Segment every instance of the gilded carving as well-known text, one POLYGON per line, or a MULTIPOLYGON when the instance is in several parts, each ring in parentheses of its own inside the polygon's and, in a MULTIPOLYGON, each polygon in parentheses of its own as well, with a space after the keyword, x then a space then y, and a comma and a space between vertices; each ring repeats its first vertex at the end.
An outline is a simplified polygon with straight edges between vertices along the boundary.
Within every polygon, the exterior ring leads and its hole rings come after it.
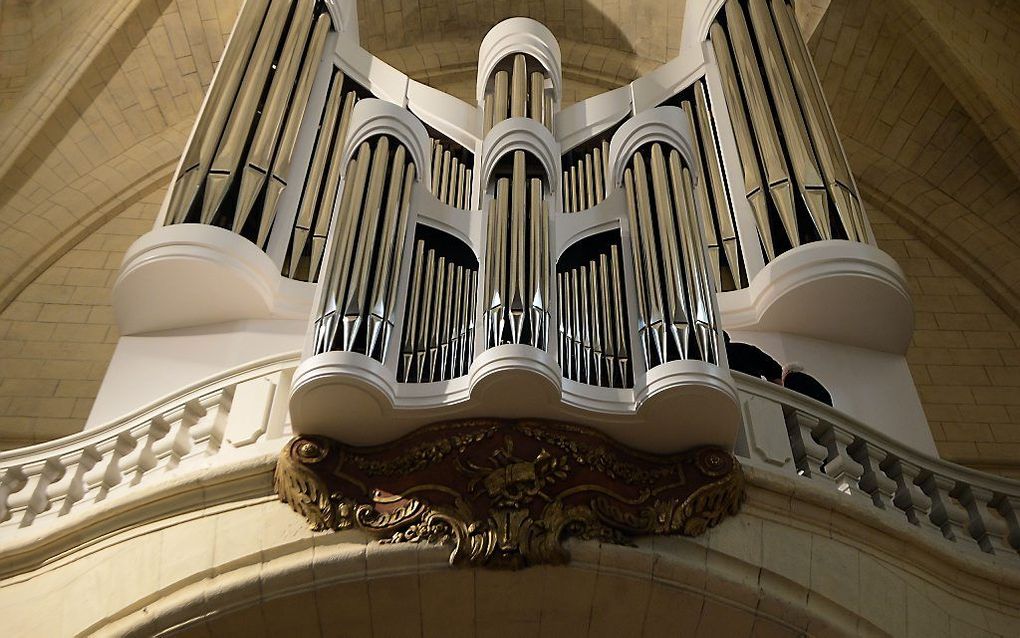
POLYGON ((351 447, 323 437, 299 435, 281 453, 275 476, 276 493, 317 530, 359 529, 373 533, 385 543, 427 542, 453 545, 450 563, 516 568, 539 564, 560 564, 570 559, 562 541, 572 537, 626 545, 635 536, 658 534, 698 535, 739 509, 744 497, 744 480, 740 466, 729 452, 709 447, 668 455, 653 455, 629 449, 586 427, 541 421, 473 420, 427 426, 385 446, 351 447))

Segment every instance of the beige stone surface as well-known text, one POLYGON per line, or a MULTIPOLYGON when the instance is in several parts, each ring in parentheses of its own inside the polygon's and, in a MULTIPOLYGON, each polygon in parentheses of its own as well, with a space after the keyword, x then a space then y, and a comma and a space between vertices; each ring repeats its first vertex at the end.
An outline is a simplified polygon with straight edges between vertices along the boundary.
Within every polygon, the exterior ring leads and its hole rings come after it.
POLYGON ((982 288, 966 277, 914 234, 896 223, 877 206, 871 205, 869 214, 879 247, 894 257, 904 270, 915 307, 915 331, 906 357, 940 455, 949 460, 1016 477, 1020 472, 1020 326, 999 307, 982 288))
POLYGON ((124 251, 138 236, 151 228, 163 196, 163 188, 158 188, 143 196, 76 246, 61 256, 0 312, 0 448, 10 448, 59 437, 82 429, 119 337, 110 305, 110 289, 116 277, 124 251))

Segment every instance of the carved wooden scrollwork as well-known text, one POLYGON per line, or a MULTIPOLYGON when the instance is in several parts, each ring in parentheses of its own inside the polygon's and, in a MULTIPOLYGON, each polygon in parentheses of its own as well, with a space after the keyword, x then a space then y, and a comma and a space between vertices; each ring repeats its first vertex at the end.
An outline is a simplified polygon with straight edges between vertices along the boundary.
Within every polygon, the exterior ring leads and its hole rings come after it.
POLYGON ((652 455, 627 448, 586 427, 533 420, 505 421, 492 419, 445 423, 425 427, 387 445, 355 448, 320 436, 297 436, 282 450, 274 478, 276 493, 317 530, 361 529, 379 536, 385 543, 422 542, 454 544, 450 563, 518 568, 537 564, 562 564, 570 558, 562 542, 571 537, 626 545, 632 537, 655 534, 698 535, 738 510, 744 498, 744 478, 740 465, 730 453, 710 446, 672 455, 652 455))

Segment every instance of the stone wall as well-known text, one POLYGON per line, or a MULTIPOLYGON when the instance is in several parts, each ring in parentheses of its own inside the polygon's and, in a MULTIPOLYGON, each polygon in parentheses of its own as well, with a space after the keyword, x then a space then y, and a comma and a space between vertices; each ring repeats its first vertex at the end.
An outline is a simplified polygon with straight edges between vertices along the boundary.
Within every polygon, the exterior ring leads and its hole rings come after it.
POLYGON ((948 460, 1011 476, 1020 475, 1020 327, 978 287, 916 237, 873 205, 868 212, 879 247, 894 257, 905 271, 915 308, 915 330, 907 359, 940 454, 948 460))

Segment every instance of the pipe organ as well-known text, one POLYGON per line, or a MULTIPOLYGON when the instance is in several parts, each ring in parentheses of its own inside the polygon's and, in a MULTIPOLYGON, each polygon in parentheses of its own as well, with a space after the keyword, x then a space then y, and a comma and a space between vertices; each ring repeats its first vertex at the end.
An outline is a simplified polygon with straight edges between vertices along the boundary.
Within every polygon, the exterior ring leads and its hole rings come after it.
POLYGON ((489 204, 485 247, 486 251, 485 289, 486 348, 506 343, 527 343, 536 348, 546 349, 548 340, 549 258, 549 209, 542 177, 528 175, 528 154, 522 150, 515 150, 505 168, 508 176, 496 178, 489 204))
POLYGON ((337 161, 349 128, 351 115, 358 98, 357 92, 345 79, 342 72, 333 72, 326 105, 320 121, 309 167, 301 194, 287 258, 286 272, 287 276, 305 281, 316 281, 322 262, 327 234, 337 196, 342 170, 341 162, 337 161))
POLYGON ((705 175, 706 185, 695 193, 708 248, 709 262, 718 292, 743 288, 746 284, 741 252, 736 231, 736 222, 733 208, 726 191, 726 187, 714 124, 704 82, 699 81, 670 102, 681 106, 692 134, 691 139, 696 174, 705 175))
POLYGON ((745 195, 753 211, 761 242, 768 260, 789 249, 811 241, 841 238, 866 242, 868 236, 862 208, 845 159, 790 4, 784 0, 728 0, 710 30, 710 43, 715 56, 742 168, 745 195))
MULTIPOLYGON (((756 276, 784 254, 810 243, 835 239, 867 242, 867 222, 828 110, 787 0, 726 0, 704 25, 703 60, 671 88, 661 77, 601 96, 602 102, 559 111, 563 84, 558 45, 546 27, 525 18, 512 18, 494 27, 481 45, 473 117, 422 88, 398 94, 368 70, 335 62, 332 7, 314 0, 247 0, 167 199, 165 225, 217 226, 259 247, 286 279, 315 285, 315 301, 306 359, 295 380, 294 400, 325 384, 351 405, 375 405, 363 417, 418 407, 434 416, 455 409, 472 411, 482 395, 509 414, 518 409, 510 398, 527 387, 538 415, 596 414, 611 427, 666 418, 700 419, 732 434, 739 417, 721 339, 720 299, 751 294, 756 276)), ((297 426, 327 417, 309 416, 292 404, 297 426)), ((404 416, 382 429, 409 427, 404 416)))
POLYGON ((473 358, 474 346, 474 312, 478 279, 477 262, 467 246, 445 233, 423 226, 418 229, 410 277, 398 373, 399 381, 406 383, 423 383, 453 379, 466 374, 473 358))
POLYGON ((527 117, 551 129, 553 120, 553 100, 552 91, 546 88, 549 83, 549 70, 534 58, 524 53, 517 53, 500 61, 500 68, 493 73, 484 97, 482 106, 484 126, 482 130, 486 133, 495 125, 508 118, 527 117))
POLYGON ((331 24, 329 14, 313 0, 253 0, 246 2, 218 70, 175 181, 166 217, 167 224, 193 222, 223 226, 263 247, 276 215, 280 195, 287 184, 294 147, 331 24))
POLYGON ((608 170, 609 135, 603 135, 598 138, 587 142, 579 148, 572 149, 563 155, 562 192, 563 213, 574 213, 584 211, 597 205, 605 199, 610 189, 610 185, 606 177, 608 170))
POLYGON ((564 377, 580 383, 610 388, 629 388, 633 386, 632 369, 630 365, 630 332, 625 293, 619 234, 611 231, 608 236, 597 235, 572 246, 559 261, 556 275, 559 334, 559 359, 564 377))
MULTIPOLYGON (((414 160, 408 158, 406 146, 382 134, 361 142, 347 168, 347 177, 337 214, 337 231, 333 236, 333 249, 323 282, 319 313, 314 329, 315 351, 320 352, 335 350, 358 352, 381 361, 385 357, 394 327, 406 235, 408 227, 412 189, 416 178, 414 160)), ((433 273, 434 277, 441 278, 443 273, 433 273)))
POLYGON ((472 209, 473 155, 460 145, 450 140, 432 137, 432 176, 430 192, 442 203, 460 209, 472 209))

